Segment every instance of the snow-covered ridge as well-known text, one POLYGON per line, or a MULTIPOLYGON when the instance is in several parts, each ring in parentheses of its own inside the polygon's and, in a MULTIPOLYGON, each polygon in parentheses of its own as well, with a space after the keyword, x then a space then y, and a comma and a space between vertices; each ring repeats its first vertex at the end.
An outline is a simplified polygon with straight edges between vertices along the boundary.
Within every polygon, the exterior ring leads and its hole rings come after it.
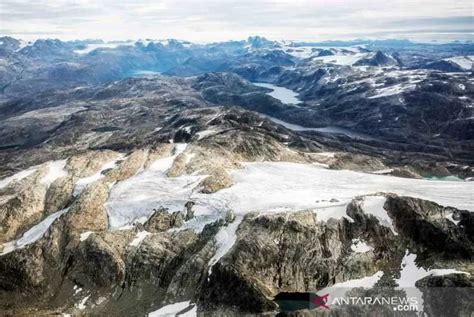
MULTIPOLYGON (((46 163, 47 167, 47 171, 45 175, 41 178, 40 183, 48 187, 56 180, 62 177, 67 177, 68 173, 65 169, 66 164, 66 160, 60 160, 56 161, 53 161, 46 163)), ((7 187, 10 183, 19 181, 31 175, 39 169, 43 165, 37 165, 39 166, 34 166, 16 173, 16 174, 0 180, 0 189, 7 187)))
MULTIPOLYGON (((342 216, 337 210, 344 210, 347 203, 357 196, 370 194, 383 191, 435 201, 442 205, 465 209, 472 209, 473 203, 471 197, 474 190, 474 184, 470 182, 435 182, 419 179, 410 179, 342 170, 330 170, 311 165, 281 162, 244 163, 244 168, 230 171, 236 185, 211 194, 203 194, 193 191, 203 176, 187 175, 170 178, 163 173, 171 166, 173 157, 159 160, 148 169, 130 179, 116 185, 112 190, 107 206, 112 227, 119 227, 130 223, 142 217, 148 218, 154 209, 161 206, 170 208, 171 211, 183 210, 185 202, 189 200, 196 202, 196 216, 216 219, 224 215, 227 211, 232 210, 239 214, 257 211, 314 209, 324 217, 324 210, 332 210, 335 215, 342 216), (338 202, 330 203, 331 198, 338 202)), ((382 215, 384 198, 375 196, 367 199, 365 209, 379 218, 390 227, 387 217, 382 215)))
POLYGON ((458 65, 463 69, 465 70, 469 70, 473 69, 474 61, 474 55, 469 55, 471 56, 457 56, 449 58, 446 58, 445 61, 449 61, 454 63, 458 65))
POLYGON ((116 42, 94 43, 90 43, 84 46, 86 47, 80 49, 74 50, 74 53, 81 55, 87 54, 97 49, 115 49, 122 46, 134 46, 137 44, 141 44, 145 46, 149 45, 151 43, 159 43, 165 46, 169 46, 172 41, 177 42, 184 46, 184 47, 188 47, 192 45, 190 42, 174 40, 169 40, 165 39, 163 40, 152 40, 122 41, 116 42))
MULTIPOLYGON (((344 217, 352 221, 345 213, 347 204, 355 197, 380 192, 392 192, 397 194, 431 200, 443 205, 456 207, 462 209, 472 209, 471 193, 474 189, 474 184, 470 182, 435 182, 419 179, 409 179, 343 170, 330 170, 312 165, 283 162, 267 162, 245 163, 243 168, 230 171, 235 185, 212 194, 203 194, 195 191, 203 177, 195 175, 185 175, 169 178, 165 172, 172 164, 176 154, 170 157, 157 160, 150 168, 115 186, 112 190, 107 206, 111 227, 116 228, 131 224, 136 221, 143 222, 152 214, 153 208, 166 207, 173 211, 184 210, 184 204, 190 200, 194 201, 195 218, 185 223, 181 229, 190 228, 199 231, 207 224, 224 217, 228 211, 233 211, 239 219, 249 212, 289 212, 309 209, 313 209, 320 221, 326 221, 331 218, 340 219, 344 217)), ((363 203, 363 210, 377 217, 382 224, 394 230, 391 220, 383 208, 385 196, 368 196, 363 203)), ((219 249, 212 261, 211 265, 222 257, 232 246, 235 241, 235 232, 239 223, 237 219, 234 223, 222 228, 217 237, 219 249)))

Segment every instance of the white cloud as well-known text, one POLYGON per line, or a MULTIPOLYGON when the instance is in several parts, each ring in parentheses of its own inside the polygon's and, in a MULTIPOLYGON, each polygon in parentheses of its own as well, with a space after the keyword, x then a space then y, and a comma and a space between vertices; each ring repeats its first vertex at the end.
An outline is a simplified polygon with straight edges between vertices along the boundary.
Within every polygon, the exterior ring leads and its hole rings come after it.
POLYGON ((105 0, 2 0, 0 4, 0 32, 28 39, 46 36, 66 39, 83 38, 121 39, 142 38, 179 38, 202 42, 244 38, 256 34, 275 39, 319 40, 361 37, 423 37, 437 39, 469 39, 473 37, 472 22, 472 4, 470 0, 447 1, 443 0, 394 0, 390 1, 360 0, 211 0, 152 1, 140 0, 117 1, 105 0))

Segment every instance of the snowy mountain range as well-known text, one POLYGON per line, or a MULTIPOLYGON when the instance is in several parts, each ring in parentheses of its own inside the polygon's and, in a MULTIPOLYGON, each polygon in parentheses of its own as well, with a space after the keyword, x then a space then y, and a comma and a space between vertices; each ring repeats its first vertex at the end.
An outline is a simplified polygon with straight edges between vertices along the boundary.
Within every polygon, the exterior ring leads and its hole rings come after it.
POLYGON ((196 316, 237 316, 245 314, 272 316, 327 316, 326 308, 307 299, 328 294, 331 315, 394 315, 394 307, 379 305, 340 305, 333 299, 350 296, 415 298, 408 314, 422 311, 430 315, 467 315, 473 310, 474 198, 474 47, 473 43, 421 44, 397 40, 308 42, 274 41, 258 36, 246 40, 204 44, 172 39, 107 42, 99 40, 62 41, 49 39, 26 42, 9 37, 0 37, 0 314, 19 315, 196 316), (450 306, 440 304, 438 295, 449 289, 452 302, 450 306))

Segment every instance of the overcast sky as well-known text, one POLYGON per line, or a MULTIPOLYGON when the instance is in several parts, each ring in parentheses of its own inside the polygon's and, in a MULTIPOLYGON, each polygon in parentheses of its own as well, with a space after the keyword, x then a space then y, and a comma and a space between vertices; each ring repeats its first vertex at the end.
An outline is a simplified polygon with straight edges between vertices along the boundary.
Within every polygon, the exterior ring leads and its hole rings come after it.
POLYGON ((207 42, 234 39, 243 39, 251 35, 262 35, 271 39, 308 40, 317 40, 365 38, 406 38, 421 41, 431 41, 470 40, 474 39, 473 0, 276 0, 158 0, 154 1, 140 0, 116 1, 108 0, 0 0, 0 35, 8 35, 29 40, 39 38, 81 39, 90 38, 99 38, 107 40, 142 39, 148 38, 157 39, 176 38, 199 42, 207 42))

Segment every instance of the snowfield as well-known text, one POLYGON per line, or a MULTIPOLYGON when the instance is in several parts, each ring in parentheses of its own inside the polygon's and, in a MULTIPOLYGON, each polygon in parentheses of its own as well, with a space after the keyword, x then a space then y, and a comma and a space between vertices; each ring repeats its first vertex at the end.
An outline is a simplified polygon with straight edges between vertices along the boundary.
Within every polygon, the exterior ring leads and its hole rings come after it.
MULTIPOLYGON (((195 202, 196 220, 192 226, 198 230, 204 225, 199 223, 200 219, 208 221, 223 217, 227 211, 231 210, 239 216, 250 212, 291 211, 313 209, 323 221, 332 217, 339 218, 345 216, 345 207, 354 197, 381 192, 388 192, 430 200, 445 206, 451 206, 461 209, 473 210, 474 202, 472 192, 474 192, 474 182, 454 182, 450 181, 438 182, 420 179, 410 179, 344 170, 331 170, 312 165, 284 162, 270 162, 244 163, 244 168, 231 171, 235 185, 212 194, 202 194, 195 191, 203 176, 187 175, 173 178, 167 177, 165 172, 171 165, 170 157, 159 160, 148 169, 127 180, 117 184, 112 189, 107 205, 111 227, 120 227, 148 217, 152 214, 154 208, 162 207, 170 208, 170 212, 184 209, 184 205, 189 199, 195 202)), ((384 197, 369 197, 365 202, 366 212, 373 214, 390 228, 391 224, 383 209, 379 210, 384 202, 384 197)))
POLYGON ((178 312, 180 317, 192 317, 197 316, 197 305, 190 306, 192 305, 190 301, 183 301, 185 302, 180 302, 168 305, 165 306, 155 311, 148 314, 149 317, 163 317, 167 316, 171 317, 178 316, 178 312))
MULTIPOLYGON (((222 227, 216 238, 218 246, 216 254, 211 261, 211 265, 215 263, 230 250, 235 241, 237 228, 244 215, 250 212, 270 213, 275 212, 292 212, 300 210, 313 210, 320 221, 345 218, 349 221, 353 221, 346 213, 346 206, 354 197, 382 192, 388 192, 430 200, 445 206, 451 206, 461 209, 474 210, 474 182, 445 181, 441 182, 422 179, 411 179, 343 170, 331 170, 316 165, 285 162, 265 162, 243 163, 243 168, 230 171, 235 185, 212 194, 202 194, 197 191, 199 184, 206 176, 202 175, 184 175, 177 177, 168 177, 166 173, 178 155, 186 151, 186 144, 176 144, 175 153, 171 156, 156 160, 149 168, 142 170, 132 177, 113 186, 106 204, 111 229, 129 228, 136 222, 145 222, 153 212, 154 208, 162 207, 169 208, 170 212, 183 211, 185 203, 191 200, 195 202, 195 218, 188 221, 178 230, 190 228, 198 232, 207 224, 224 217, 229 210, 235 213, 237 219, 227 226, 222 227)), ((55 220, 68 211, 64 209, 52 214, 26 232, 20 239, 3 244, 2 255, 32 243, 41 238, 55 220)), ((379 196, 368 196, 363 198, 362 208, 379 219, 380 223, 394 230, 392 223, 383 207, 386 198, 379 196)), ((67 175, 64 169, 65 160, 49 162, 49 170, 41 182, 47 186, 60 177, 67 175)), ((36 169, 30 169, 18 173, 0 182, 0 186, 6 186, 10 182, 30 175, 36 169)), ((85 178, 75 187, 75 193, 79 193, 85 185, 100 179, 101 175, 96 174, 89 178, 85 178)), ((148 233, 144 232, 137 236, 132 245, 138 246, 148 233)), ((114 167, 119 158, 103 165, 102 170, 109 167, 114 167)), ((355 252, 364 250, 368 247, 362 244, 358 247, 354 244, 355 252)), ((83 235, 82 239, 86 239, 88 235, 83 235)), ((194 153, 186 153, 189 157, 194 153)))
MULTIPOLYGON (((153 212, 153 208, 166 207, 171 212, 184 210, 184 204, 190 200, 194 201, 195 218, 185 223, 179 230, 190 228, 200 232, 205 225, 223 217, 229 211, 233 211, 237 217, 236 222, 221 228, 217 236, 218 249, 210 264, 212 265, 228 252, 235 242, 238 224, 244 215, 250 212, 289 212, 310 209, 316 213, 320 221, 326 221, 331 218, 340 219, 344 217, 352 221, 346 214, 346 206, 356 196, 384 192, 388 192, 431 200, 443 205, 472 210, 474 205, 473 196, 474 182, 435 182, 427 180, 401 178, 343 170, 331 170, 312 165, 284 162, 267 162, 245 163, 243 168, 230 172, 236 184, 212 194, 203 194, 196 191, 199 183, 204 177, 186 175, 173 178, 166 177, 166 170, 170 167, 175 156, 158 160, 152 166, 133 177, 114 186, 106 206, 107 206, 111 228, 118 228, 132 224, 137 221, 144 223, 153 212)), ((377 217, 382 224, 394 230, 391 221, 383 207, 386 198, 379 196, 369 196, 363 202, 364 210, 377 217)), ((179 152, 183 152, 185 147, 181 144, 179 152)))
POLYGON ((176 211, 184 209, 184 204, 188 201, 193 190, 205 176, 192 176, 186 175, 181 177, 171 178, 166 176, 166 171, 172 166, 174 159, 186 149, 186 144, 177 144, 175 155, 156 160, 148 169, 143 170, 127 180, 119 183, 112 188, 109 199, 106 205, 109 215, 110 227, 114 229, 122 227, 137 221, 142 222, 146 221, 153 211, 154 208, 162 207, 169 208, 170 212, 176 211))
POLYGON ((314 58, 314 61, 318 61, 322 62, 326 64, 331 63, 329 64, 344 65, 350 66, 352 65, 361 59, 365 58, 369 56, 369 54, 365 53, 358 53, 356 54, 339 54, 314 58))

